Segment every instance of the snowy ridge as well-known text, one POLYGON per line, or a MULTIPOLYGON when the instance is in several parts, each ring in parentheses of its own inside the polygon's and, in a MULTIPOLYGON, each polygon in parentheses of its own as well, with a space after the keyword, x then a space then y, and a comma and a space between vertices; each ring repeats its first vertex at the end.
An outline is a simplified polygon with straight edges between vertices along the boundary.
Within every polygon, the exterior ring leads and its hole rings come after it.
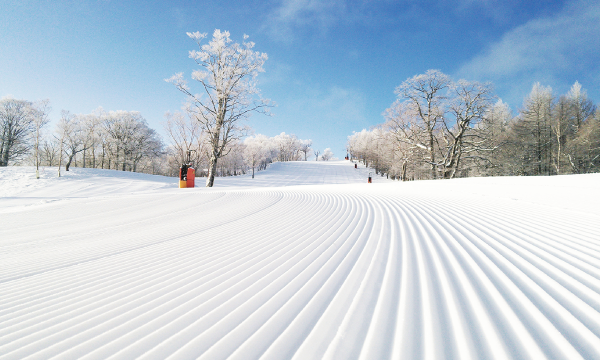
MULTIPOLYGON (((531 358, 588 359, 600 358, 600 214, 595 207, 599 200, 598 175, 530 179, 508 178, 399 183, 376 177, 374 184, 366 184, 366 169, 355 170, 348 162, 302 163, 277 164, 252 180, 248 176, 218 180, 216 189, 177 189, 173 179, 147 177, 136 179, 119 172, 94 177, 94 186, 85 187, 86 178, 48 180, 46 187, 29 190, 25 185, 0 200, 0 350, 0 359, 96 358, 307 359, 405 359, 481 359, 531 358), (550 188, 554 193, 553 201, 544 196, 550 188), (43 197, 57 200, 43 203, 43 197)), ((6 182, 18 175, 5 175, 6 182)))

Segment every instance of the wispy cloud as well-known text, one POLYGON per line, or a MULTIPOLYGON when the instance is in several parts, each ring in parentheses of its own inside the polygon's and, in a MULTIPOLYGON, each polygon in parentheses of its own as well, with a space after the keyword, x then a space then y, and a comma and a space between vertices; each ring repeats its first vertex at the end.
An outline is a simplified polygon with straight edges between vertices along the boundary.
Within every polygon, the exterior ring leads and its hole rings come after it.
POLYGON ((331 134, 337 127, 351 125, 355 127, 364 124, 366 120, 366 97, 359 89, 349 88, 334 85, 326 88, 313 84, 310 86, 297 84, 298 89, 296 97, 286 101, 292 112, 300 118, 315 117, 321 119, 321 127, 331 134))
POLYGON ((596 86, 600 73, 600 2, 580 0, 570 2, 559 12, 554 15, 532 20, 504 34, 498 42, 492 44, 484 51, 462 66, 456 75, 473 80, 494 81, 499 92, 513 102, 512 106, 519 105, 514 103, 518 99, 522 99, 534 82, 538 81, 559 89, 567 86, 578 80, 586 86, 596 86), (583 80, 582 76, 589 77, 583 80))
POLYGON ((266 22, 264 27, 271 36, 276 40, 287 42, 292 42, 294 35, 294 30, 301 26, 307 25, 325 30, 334 23, 344 11, 346 6, 344 1, 326 0, 283 0, 279 6, 275 8, 267 17, 266 22))

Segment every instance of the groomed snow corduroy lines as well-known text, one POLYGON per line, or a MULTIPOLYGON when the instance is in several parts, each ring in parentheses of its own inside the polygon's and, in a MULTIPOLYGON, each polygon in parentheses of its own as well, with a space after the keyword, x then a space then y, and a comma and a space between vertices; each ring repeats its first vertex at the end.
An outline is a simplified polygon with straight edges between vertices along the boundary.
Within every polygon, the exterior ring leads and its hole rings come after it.
MULTIPOLYGON (((0 289, 0 359, 189 358, 214 359, 317 359, 456 358, 467 359, 544 358, 585 359, 600 358, 600 220, 598 214, 505 199, 491 200, 444 191, 424 193, 410 191, 411 183, 299 186, 305 181, 299 173, 304 170, 312 181, 328 184, 363 182, 351 164, 339 162, 331 164, 291 164, 289 173, 283 163, 259 180, 272 186, 265 188, 236 187, 180 191, 161 189, 119 194, 119 179, 110 179, 107 197, 100 188, 78 187, 78 197, 2 214, 0 289), (30 226, 23 216, 36 219, 30 226)), ((429 182, 432 189, 445 182, 429 182)))

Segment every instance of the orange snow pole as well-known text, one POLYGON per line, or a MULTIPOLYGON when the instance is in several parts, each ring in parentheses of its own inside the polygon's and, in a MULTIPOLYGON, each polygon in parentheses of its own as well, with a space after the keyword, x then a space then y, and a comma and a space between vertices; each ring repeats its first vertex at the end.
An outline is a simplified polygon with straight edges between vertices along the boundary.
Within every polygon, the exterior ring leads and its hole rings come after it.
POLYGON ((191 167, 187 169, 187 179, 186 184, 188 188, 194 188, 195 186, 195 172, 194 168, 191 168, 191 167))

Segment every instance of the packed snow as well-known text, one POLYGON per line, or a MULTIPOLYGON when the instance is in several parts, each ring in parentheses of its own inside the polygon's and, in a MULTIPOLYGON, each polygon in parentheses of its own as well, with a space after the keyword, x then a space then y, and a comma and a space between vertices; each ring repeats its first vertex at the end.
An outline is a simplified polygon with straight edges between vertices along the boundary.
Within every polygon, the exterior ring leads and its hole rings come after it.
POLYGON ((0 359, 194 358, 209 359, 526 359, 600 359, 600 174, 521 178, 513 177, 397 182, 375 175, 371 184, 366 183, 369 170, 346 161, 312 162, 275 163, 252 179, 249 175, 215 179, 215 188, 178 189, 178 179, 117 171, 75 168, 58 178, 56 168, 43 168, 38 180, 32 167, 0 168, 0 359))

